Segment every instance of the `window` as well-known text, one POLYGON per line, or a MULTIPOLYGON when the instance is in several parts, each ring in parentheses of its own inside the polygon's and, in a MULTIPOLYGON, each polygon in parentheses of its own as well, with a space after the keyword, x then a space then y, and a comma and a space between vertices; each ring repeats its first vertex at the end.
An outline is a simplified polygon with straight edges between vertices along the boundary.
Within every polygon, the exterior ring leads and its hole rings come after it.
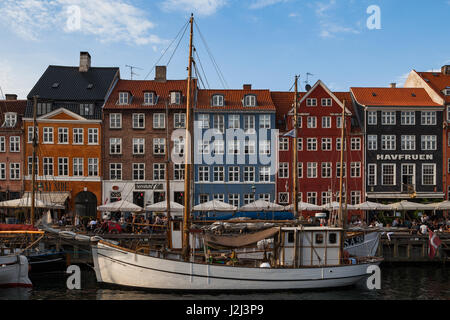
POLYGON ((368 120, 367 121, 368 125, 377 125, 377 111, 368 111, 367 116, 368 116, 368 120))
POLYGON ((278 202, 281 204, 285 204, 289 203, 289 193, 287 192, 279 192, 278 195, 278 202))
POLYGON ((396 112, 394 111, 382 111, 381 114, 382 121, 382 125, 395 125, 396 123, 396 112))
POLYGON ((324 234, 322 233, 315 233, 315 244, 318 245, 323 244, 324 242, 324 234))
POLYGON ((332 197, 332 193, 330 192, 322 192, 321 195, 321 204, 323 205, 327 205, 325 204, 331 203, 332 197))
POLYGON ((268 193, 261 193, 263 194, 259 194, 259 199, 265 201, 270 202, 270 194, 268 193))
POLYGON ((133 154, 137 155, 141 155, 145 153, 145 139, 143 138, 133 138, 133 154))
POLYGON ((165 153, 165 138, 154 138, 153 141, 153 154, 156 155, 164 155, 165 153))
POLYGON ((297 149, 298 151, 302 151, 303 149, 303 138, 297 138, 297 149))
POLYGON ((127 92, 119 92, 119 104, 121 105, 128 104, 129 93, 127 92))
POLYGON ((259 182, 270 182, 270 167, 268 166, 263 166, 259 168, 259 182))
POLYGON ((254 155, 256 152, 256 141, 252 140, 245 140, 244 149, 244 154, 249 155, 254 155))
POLYGON ((256 105, 256 96, 254 95, 246 95, 244 98, 244 106, 247 107, 255 107, 256 105))
POLYGON ((199 174, 199 182, 209 182, 209 167, 205 166, 199 166, 198 172, 199 174))
POLYGON ((357 178, 361 177, 361 163, 359 162, 351 162, 350 169, 350 176, 353 178, 357 178))
POLYGON ((6 163, 0 163, 0 180, 6 180, 6 163))
POLYGON ((307 119, 307 128, 316 128, 317 126, 317 117, 313 116, 308 116, 307 119))
POLYGON ((215 107, 220 107, 224 106, 224 97, 225 96, 216 94, 217 95, 213 95, 212 100, 212 106, 215 107))
POLYGON ((260 115, 259 118, 259 128, 268 129, 272 128, 271 127, 270 119, 270 115, 260 115))
POLYGON ((10 152, 20 152, 20 136, 11 136, 10 139, 10 152))
POLYGON ((422 184, 425 185, 435 185, 436 183, 436 165, 434 164, 422 164, 422 184))
POLYGON ((229 204, 234 206, 239 207, 239 194, 229 194, 228 197, 228 202, 229 204))
POLYGON ((321 101, 321 105, 324 106, 332 106, 332 99, 330 98, 322 98, 321 101))
POLYGON ((367 144, 369 145, 367 146, 368 150, 377 150, 377 135, 368 135, 367 144))
POLYGON ((356 205, 361 203, 361 191, 351 191, 351 205, 356 205))
POLYGON ((88 144, 91 145, 95 145, 99 143, 98 138, 98 128, 88 128, 88 144))
POLYGON ((6 149, 5 136, 0 136, 0 152, 6 152, 6 149))
POLYGON ((332 176, 332 164, 329 162, 325 162, 321 164, 321 177, 324 178, 331 178, 332 176))
POLYGON ((133 113, 132 116, 132 127, 135 129, 144 129, 145 127, 145 114, 141 113, 133 113))
POLYGON ((298 162, 297 164, 298 178, 303 178, 303 164, 302 162, 298 162))
POLYGON ((20 163, 10 163, 10 180, 19 180, 21 179, 20 170, 20 163))
POLYGON ((224 115, 217 115, 217 114, 213 116, 213 127, 216 131, 216 132, 221 134, 224 133, 224 127, 225 129, 224 120, 224 115))
MULTIPOLYGON (((336 177, 339 178, 340 178, 341 172, 340 167, 341 169, 341 164, 342 163, 338 162, 336 164, 336 177)), ((345 179, 346 175, 346 164, 344 161, 343 166, 343 176, 345 179)))
POLYGON ((174 148, 173 152, 179 156, 180 157, 182 157, 184 153, 184 141, 182 137, 179 137, 174 139, 174 148))
POLYGON ((382 135, 381 138, 382 150, 396 150, 396 136, 394 135, 382 135))
MULTIPOLYGON (((132 164, 133 172, 133 180, 137 181, 141 181, 145 180, 145 164, 143 163, 134 163, 132 164)), ((155 180, 157 180, 156 178, 155 180)))
POLYGON ((315 162, 308 162, 307 165, 307 178, 317 178, 317 163, 315 162))
POLYGON ((424 150, 437 150, 437 136, 431 135, 424 135, 422 136, 421 137, 421 149, 424 150))
POLYGON ((217 200, 221 202, 224 202, 224 196, 225 198, 224 194, 214 194, 213 197, 214 200, 217 200))
POLYGON ((228 182, 238 182, 240 181, 239 174, 240 171, 238 166, 232 166, 228 167, 228 182))
POLYGON ((53 129, 53 127, 44 127, 43 130, 43 143, 46 144, 53 144, 54 140, 53 129))
POLYGON ((342 116, 337 116, 336 119, 336 128, 342 128, 342 116))
POLYGON ((322 117, 322 128, 331 128, 331 117, 327 116, 323 116, 325 117, 322 117))
POLYGON ((352 151, 356 151, 361 150, 361 139, 359 138, 351 138, 351 149, 352 151))
POLYGON ((73 158, 73 176, 83 176, 84 174, 83 165, 84 159, 82 158, 73 158))
POLYGON ((153 114, 153 128, 156 129, 164 129, 165 127, 165 114, 163 113, 157 113, 153 114))
POLYGON ((382 185, 395 185, 395 164, 382 164, 382 185))
POLYGON ((5 127, 9 127, 11 128, 15 126, 17 122, 17 113, 11 112, 7 112, 6 114, 5 112, 5 116, 4 125, 5 127))
POLYGON ((332 139, 330 138, 322 138, 322 144, 321 149, 324 151, 331 151, 332 149, 332 139))
POLYGON ((147 105, 155 105, 156 103, 156 96, 154 92, 144 92, 144 104, 147 105))
POLYGON ((401 125, 415 125, 415 112, 413 111, 402 111, 401 114, 401 125))
POLYGON ((244 205, 249 204, 255 201, 255 195, 253 194, 244 194, 244 205))
POLYGON ((289 163, 279 163, 279 169, 278 174, 279 178, 289 178, 289 163))
POLYGON ((317 205, 317 192, 307 192, 307 203, 317 205))
POLYGON ((256 125, 255 124, 255 116, 253 115, 244 115, 244 129, 246 133, 251 133, 255 132, 256 125))
POLYGON ((175 113, 174 116, 174 128, 185 128, 186 122, 186 113, 175 113))
POLYGON ((83 128, 73 128, 73 144, 83 144, 83 128))
POLYGON ((376 186, 377 182, 377 169, 376 164, 368 164, 368 175, 367 173, 368 179, 368 185, 371 186, 376 186))
POLYGON ((235 129, 241 128, 240 127, 240 116, 235 114, 233 114, 228 116, 228 128, 235 129))
POLYGON ((222 166, 215 166, 213 170, 213 182, 224 182, 225 168, 222 166))
POLYGON ((68 158, 58 158, 58 175, 61 176, 68 176, 68 169, 69 171, 68 162, 68 158))
POLYGON ((436 125, 436 112, 434 111, 422 111, 421 114, 421 125, 436 125))
POLYGON ((110 116, 110 129, 119 129, 123 126, 121 126, 122 122, 122 114, 120 113, 111 113, 110 116))
POLYGON ((255 182, 255 167, 251 167, 248 166, 244 167, 244 182, 255 182))
POLYGON ((68 136, 68 128, 58 128, 58 144, 68 144, 69 137, 68 136))
POLYGON ((110 163, 110 180, 122 180, 122 163, 110 163))
POLYGON ((200 204, 205 203, 209 201, 209 195, 207 194, 200 194, 199 197, 199 202, 200 204))
POLYGON ((285 137, 280 137, 279 140, 279 150, 282 151, 289 151, 289 139, 285 137))
POLYGON ((181 104, 181 92, 170 92, 170 104, 181 104))
POLYGON ((94 104, 80 104, 80 115, 85 116, 90 116, 94 115, 94 104))
POLYGON ((271 153, 271 146, 270 141, 266 140, 261 140, 259 146, 259 153, 261 154, 265 154, 267 155, 271 153))
POLYGON ((228 142, 228 154, 234 154, 236 155, 240 153, 240 141, 234 140, 232 140, 228 142))
POLYGON ((174 180, 180 181, 184 180, 185 166, 184 164, 179 164, 175 163, 174 166, 174 180))
POLYGON ((310 98, 305 102, 307 102, 307 106, 317 106, 317 99, 315 98, 310 98))
MULTIPOLYGON (((32 158, 34 157, 28 157, 28 162, 27 160, 28 166, 28 175, 31 176, 32 174, 32 158)), ((35 174, 38 175, 39 175, 38 165, 39 163, 39 159, 37 156, 35 159, 35 174)))
MULTIPOLYGON (((35 127, 33 126, 29 126, 28 129, 28 143, 32 143, 34 139, 34 131, 35 127)), ((39 134, 38 136, 39 129, 40 128, 36 127, 36 141, 38 144, 39 140, 39 134)))
POLYGON ((213 145, 213 154, 223 155, 225 152, 225 147, 224 140, 220 140, 216 139, 218 140, 214 140, 213 145))
POLYGON ((198 146, 199 150, 197 151, 201 154, 209 154, 210 152, 210 146, 209 142, 205 141, 200 141, 199 145, 198 146))
MULTIPOLYGON (((341 138, 336 138, 336 150, 339 151, 341 150, 341 138)), ((344 150, 347 150, 346 145, 347 147, 347 140, 345 140, 344 143, 344 150)))
POLYGON ((51 157, 44 157, 43 160, 43 175, 46 176, 52 176, 54 175, 54 171, 53 158, 51 157))
POLYGON ((121 149, 122 142, 122 139, 120 138, 110 138, 110 154, 121 154, 122 147, 121 149))
POLYGON ((307 138, 307 150, 310 151, 317 151, 317 138, 307 138))
POLYGON ((42 115, 51 112, 52 106, 52 104, 50 103, 37 103, 37 108, 36 113, 37 111, 37 115, 42 115))
POLYGON ((401 138, 401 150, 415 150, 416 148, 416 136, 414 135, 402 135, 401 138))
POLYGON ((198 116, 199 128, 203 128, 205 129, 209 128, 209 115, 207 114, 199 114, 198 116))
POLYGON ((88 176, 98 176, 98 158, 88 158, 88 176))

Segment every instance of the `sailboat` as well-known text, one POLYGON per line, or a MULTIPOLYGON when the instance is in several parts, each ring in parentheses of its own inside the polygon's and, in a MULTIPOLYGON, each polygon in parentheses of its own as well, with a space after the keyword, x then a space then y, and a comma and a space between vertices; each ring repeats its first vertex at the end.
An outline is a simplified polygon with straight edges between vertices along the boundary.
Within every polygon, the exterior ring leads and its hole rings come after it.
POLYGON ((368 267, 381 263, 382 259, 371 257, 359 257, 352 260, 345 258, 343 252, 344 228, 329 227, 278 226, 250 235, 249 242, 270 238, 274 241, 273 251, 271 257, 263 260, 241 259, 232 248, 238 243, 234 235, 224 236, 194 232, 191 223, 191 166, 190 161, 192 150, 190 133, 192 114, 191 96, 192 66, 193 14, 190 18, 190 37, 189 46, 187 111, 186 115, 185 190, 182 235, 182 250, 156 250, 150 249, 143 252, 121 246, 102 240, 91 244, 95 273, 98 282, 133 287, 163 290, 213 291, 234 290, 255 291, 337 287, 352 285, 368 276, 368 267), (218 245, 231 248, 229 254, 223 253, 216 257, 206 247, 218 245), (198 243, 203 243, 203 250, 195 251, 198 243), (286 248, 292 248, 291 254, 287 254, 286 248), (191 249, 191 241, 195 241, 191 249))

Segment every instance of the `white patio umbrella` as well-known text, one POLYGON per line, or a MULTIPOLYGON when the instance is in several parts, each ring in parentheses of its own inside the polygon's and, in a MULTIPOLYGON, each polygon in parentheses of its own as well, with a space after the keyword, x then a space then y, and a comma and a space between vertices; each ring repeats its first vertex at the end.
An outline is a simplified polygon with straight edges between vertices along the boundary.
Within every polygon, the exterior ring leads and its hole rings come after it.
MULTIPOLYGON (((31 198, 32 197, 25 197, 27 198, 23 198, 11 200, 0 202, 0 207, 5 208, 31 208, 32 203, 31 198)), ((54 204, 46 203, 38 199, 35 199, 35 208, 39 208, 58 209, 64 209, 65 207, 60 205, 54 204)))
MULTIPOLYGON (((335 202, 328 203, 319 207, 321 207, 321 209, 328 210, 339 210, 340 205, 339 202, 333 201, 335 202)), ((347 204, 347 210, 357 210, 357 208, 353 205, 347 204)), ((344 211, 346 206, 345 203, 342 203, 342 208, 344 211)))
POLYGON ((242 211, 282 211, 286 208, 284 206, 274 203, 260 199, 253 202, 243 206, 238 210, 242 211))
POLYGON ((97 207, 97 210, 102 211, 117 212, 115 211, 128 212, 139 212, 143 210, 141 207, 125 200, 121 200, 119 201, 110 203, 103 205, 97 207))
POLYGON ((402 200, 402 201, 390 204, 389 205, 392 211, 393 210, 401 210, 405 211, 412 210, 433 210, 432 208, 427 205, 413 202, 410 202, 406 200, 402 200))
MULTIPOLYGON (((166 211, 167 209, 167 201, 164 201, 156 203, 146 206, 145 209, 147 211, 166 211)), ((178 203, 171 201, 170 202, 170 211, 173 212, 183 212, 184 210, 184 206, 178 203)))
POLYGON ((237 207, 221 201, 214 199, 214 200, 197 205, 192 208, 193 211, 212 211, 225 212, 229 212, 236 211, 237 207))
POLYGON ((446 200, 438 203, 433 203, 426 205, 432 210, 450 210, 450 201, 446 200))
MULTIPOLYGON (((322 210, 322 207, 317 205, 312 204, 305 202, 298 202, 298 210, 303 211, 318 211, 322 210)), ((285 209, 287 211, 292 211, 293 209, 293 204, 286 206, 285 209)))
POLYGON ((379 203, 377 203, 368 201, 355 205, 355 206, 358 210, 362 210, 366 211, 373 210, 392 210, 390 206, 379 203))

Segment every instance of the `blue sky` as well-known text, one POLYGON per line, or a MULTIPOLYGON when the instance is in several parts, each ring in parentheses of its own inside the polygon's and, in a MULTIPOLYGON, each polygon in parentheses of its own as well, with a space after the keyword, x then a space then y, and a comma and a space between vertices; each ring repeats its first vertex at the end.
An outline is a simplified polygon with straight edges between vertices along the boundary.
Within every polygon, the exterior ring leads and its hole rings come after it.
MULTIPOLYGON (((144 79, 193 12, 197 23, 209 49, 223 74, 227 88, 241 88, 243 83, 250 83, 255 88, 265 88, 277 91, 286 91, 291 88, 295 74, 300 74, 303 88, 307 71, 314 75, 309 77, 311 84, 320 79, 334 91, 346 91, 352 86, 388 86, 392 81, 402 85, 408 73, 413 69, 421 71, 436 70, 445 64, 450 64, 450 50, 448 17, 450 13, 450 0, 418 1, 396 0, 320 0, 316 1, 294 0, 150 0, 0 0, 0 87, 4 93, 16 93, 23 99, 48 65, 78 65, 80 51, 90 51, 93 66, 120 66, 122 78, 130 78, 130 72, 126 65, 137 66, 135 79, 144 79), (373 4, 380 8, 381 29, 369 29, 367 8, 373 4)), ((188 36, 186 32, 168 67, 168 79, 186 79, 188 36)), ((194 40, 206 77, 210 88, 224 88, 199 35, 195 29, 194 40)), ((158 64, 166 64, 171 56, 173 45, 158 64)), ((147 79, 154 79, 153 71, 147 79)))

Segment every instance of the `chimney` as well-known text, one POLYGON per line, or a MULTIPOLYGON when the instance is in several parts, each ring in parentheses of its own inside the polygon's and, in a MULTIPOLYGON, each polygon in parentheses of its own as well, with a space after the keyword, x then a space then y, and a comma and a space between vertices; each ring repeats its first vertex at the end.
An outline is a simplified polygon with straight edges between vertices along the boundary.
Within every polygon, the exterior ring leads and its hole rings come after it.
POLYGON ((441 73, 444 75, 450 75, 450 65, 446 65, 441 68, 441 73))
POLYGON ((17 95, 15 94, 5 94, 6 101, 7 100, 17 100, 17 95))
POLYGON ((91 57, 89 53, 87 52, 80 52, 80 59, 79 72, 87 72, 91 66, 91 57))
POLYGON ((396 83, 391 83, 390 86, 390 88, 396 88, 396 83))
POLYGON ((167 67, 165 66, 156 66, 155 71, 155 78, 154 80, 158 82, 165 82, 167 81, 166 77, 167 67))
POLYGON ((252 89, 252 85, 250 84, 244 84, 243 86, 243 90, 251 90, 252 89))

